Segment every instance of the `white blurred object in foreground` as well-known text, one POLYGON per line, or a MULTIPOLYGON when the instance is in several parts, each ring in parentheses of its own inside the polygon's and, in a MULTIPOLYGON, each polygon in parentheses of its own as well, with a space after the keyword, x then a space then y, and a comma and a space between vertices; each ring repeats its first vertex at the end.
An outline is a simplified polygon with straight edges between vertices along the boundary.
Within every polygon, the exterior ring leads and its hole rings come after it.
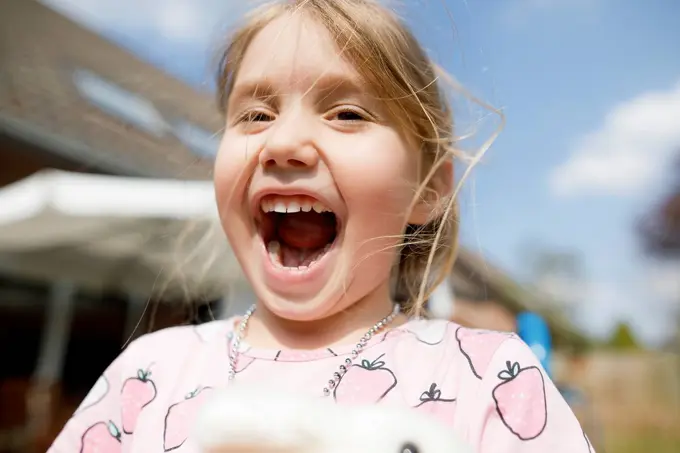
POLYGON ((414 409, 394 407, 387 405, 346 406, 335 404, 332 400, 286 395, 280 392, 270 392, 254 387, 248 388, 237 384, 216 393, 212 399, 201 409, 195 429, 195 438, 201 451, 205 453, 269 452, 288 453, 468 453, 472 451, 455 439, 450 428, 414 409))

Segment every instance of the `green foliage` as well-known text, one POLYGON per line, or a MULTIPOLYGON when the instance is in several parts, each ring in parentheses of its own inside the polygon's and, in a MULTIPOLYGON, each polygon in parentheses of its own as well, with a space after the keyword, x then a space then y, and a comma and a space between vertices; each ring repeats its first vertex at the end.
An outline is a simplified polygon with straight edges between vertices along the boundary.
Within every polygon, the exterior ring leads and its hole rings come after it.
POLYGON ((608 342, 608 346, 613 349, 630 351, 631 350, 637 350, 641 348, 630 325, 624 322, 620 322, 616 327, 611 336, 608 342))

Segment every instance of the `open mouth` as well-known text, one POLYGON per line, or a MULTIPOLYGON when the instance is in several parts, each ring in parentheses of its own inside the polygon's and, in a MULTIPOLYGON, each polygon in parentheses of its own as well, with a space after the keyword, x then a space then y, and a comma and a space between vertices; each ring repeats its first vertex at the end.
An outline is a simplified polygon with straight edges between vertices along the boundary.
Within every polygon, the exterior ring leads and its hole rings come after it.
POLYGON ((270 195, 262 198, 259 204, 260 212, 256 219, 257 226, 272 263, 278 267, 286 269, 306 270, 319 261, 332 247, 338 235, 339 225, 335 214, 328 208, 316 199, 306 196, 290 196, 270 195))

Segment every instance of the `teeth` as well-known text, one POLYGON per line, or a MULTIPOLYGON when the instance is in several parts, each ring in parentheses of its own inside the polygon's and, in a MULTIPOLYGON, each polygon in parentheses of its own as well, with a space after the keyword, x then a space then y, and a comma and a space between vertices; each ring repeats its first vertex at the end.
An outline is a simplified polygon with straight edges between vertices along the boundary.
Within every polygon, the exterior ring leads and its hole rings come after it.
POLYGON ((318 213, 333 212, 319 201, 312 200, 307 197, 267 197, 261 201, 260 206, 261 210, 266 213, 272 212, 283 213, 309 212, 313 210, 318 213))
POLYGON ((327 212, 329 211, 325 206, 318 202, 317 202, 313 204, 312 208, 315 212, 320 213, 327 212))
POLYGON ((273 263, 278 265, 281 266, 280 251, 280 245, 278 241, 270 241, 268 245, 267 246, 267 250, 269 254, 270 258, 273 263))
POLYGON ((270 241, 267 246, 267 250, 271 261, 277 268, 292 272, 303 272, 307 271, 321 258, 329 251, 333 244, 327 244, 324 248, 313 255, 306 258, 303 263, 296 267, 290 266, 285 266, 282 261, 283 261, 281 246, 278 241, 270 241))

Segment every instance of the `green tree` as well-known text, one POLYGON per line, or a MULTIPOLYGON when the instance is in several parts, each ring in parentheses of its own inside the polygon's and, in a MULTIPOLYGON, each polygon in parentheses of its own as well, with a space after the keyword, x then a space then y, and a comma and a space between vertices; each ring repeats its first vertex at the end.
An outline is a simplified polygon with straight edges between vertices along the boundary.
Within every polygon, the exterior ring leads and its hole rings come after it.
POLYGON ((625 351, 641 349, 637 341, 630 325, 625 322, 620 322, 616 327, 611 336, 607 345, 613 349, 625 351))

